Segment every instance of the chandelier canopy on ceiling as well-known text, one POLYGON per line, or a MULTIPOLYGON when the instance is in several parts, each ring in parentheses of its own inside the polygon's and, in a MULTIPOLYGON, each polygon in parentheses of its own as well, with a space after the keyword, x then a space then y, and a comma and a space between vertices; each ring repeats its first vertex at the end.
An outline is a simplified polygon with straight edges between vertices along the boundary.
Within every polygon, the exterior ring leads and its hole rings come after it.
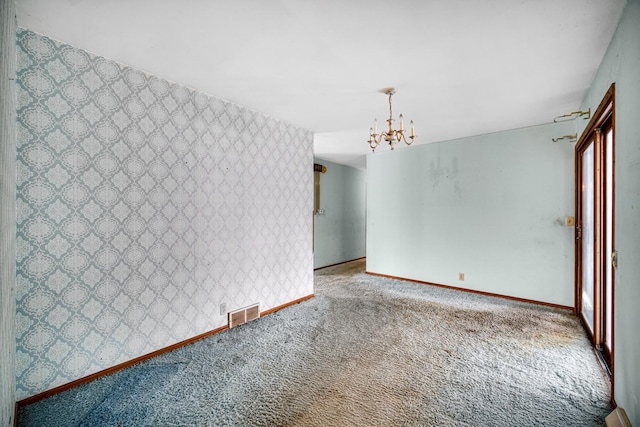
POLYGON ((394 148, 394 144, 401 141, 408 145, 411 145, 416 137, 413 120, 410 121, 411 133, 408 137, 408 140, 405 133, 402 114, 399 115, 399 128, 396 130, 393 129, 392 98, 396 91, 395 88, 386 88, 383 92, 389 96, 389 118, 387 119, 388 125, 388 130, 379 134, 377 132, 377 119, 374 120, 374 124, 372 128, 370 128, 370 134, 368 142, 373 152, 374 152, 383 139, 387 141, 392 151, 394 148))

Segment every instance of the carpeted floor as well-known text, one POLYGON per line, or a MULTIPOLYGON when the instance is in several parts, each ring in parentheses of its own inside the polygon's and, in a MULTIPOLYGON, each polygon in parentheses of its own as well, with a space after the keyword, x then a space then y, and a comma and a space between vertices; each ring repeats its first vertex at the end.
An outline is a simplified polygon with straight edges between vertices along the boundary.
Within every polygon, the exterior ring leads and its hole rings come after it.
POLYGON ((607 380, 575 315, 566 311, 373 276, 364 274, 363 260, 315 272, 316 297, 245 325, 229 330, 19 410, 19 426, 425 426, 603 426, 605 417, 611 410, 607 380))

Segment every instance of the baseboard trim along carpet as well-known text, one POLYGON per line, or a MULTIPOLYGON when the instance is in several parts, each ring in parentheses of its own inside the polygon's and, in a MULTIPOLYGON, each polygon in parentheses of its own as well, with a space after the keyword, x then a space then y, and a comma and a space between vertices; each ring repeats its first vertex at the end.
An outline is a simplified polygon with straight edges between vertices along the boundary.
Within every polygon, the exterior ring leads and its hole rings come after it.
POLYGON ((311 294, 306 296, 289 302, 280 306, 275 307, 271 309, 266 310, 260 313, 261 317, 266 315, 271 314, 289 306, 294 305, 312 298, 316 295, 312 294, 311 294))
MULTIPOLYGON (((19 408, 39 401, 70 389, 95 380, 102 377, 130 367, 144 361, 198 341, 202 339, 229 329, 228 325, 223 326, 171 345, 108 368, 78 379, 16 402, 16 414, 19 408)), ((264 311, 260 313, 260 317, 274 313, 280 310, 307 300, 313 298, 315 294, 311 294, 303 297, 264 311)))
POLYGON ((541 301, 522 298, 499 294, 459 287, 418 280, 372 272, 366 270, 366 274, 374 276, 399 280, 420 284, 433 286, 477 294, 505 299, 515 301, 528 303, 546 306, 560 309, 569 310, 575 312, 574 307, 550 303, 541 301))
POLYGON ((314 268, 314 271, 317 271, 323 269, 337 266, 349 263, 351 262, 364 260, 367 258, 365 257, 362 257, 358 258, 345 261, 320 267, 314 268))

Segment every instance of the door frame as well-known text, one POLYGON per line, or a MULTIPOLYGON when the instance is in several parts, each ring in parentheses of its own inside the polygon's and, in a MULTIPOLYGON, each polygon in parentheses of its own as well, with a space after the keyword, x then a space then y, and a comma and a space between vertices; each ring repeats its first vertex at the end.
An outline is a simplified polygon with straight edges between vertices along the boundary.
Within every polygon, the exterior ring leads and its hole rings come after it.
MULTIPOLYGON (((607 259, 605 234, 606 230, 606 195, 605 191, 607 183, 605 157, 605 135, 600 131, 600 127, 611 121, 613 159, 610 165, 613 169, 612 178, 613 190, 611 196, 611 220, 613 225, 615 217, 615 83, 612 83, 575 146, 575 211, 576 215, 575 228, 575 262, 574 266, 575 294, 575 310, 579 317, 594 346, 598 351, 607 351, 602 349, 604 338, 604 329, 603 310, 601 305, 604 300, 604 283, 606 271, 605 264, 613 260, 607 259), (594 213, 595 217, 594 270, 594 326, 593 334, 588 328, 582 314, 582 210, 582 193, 581 189, 582 163, 581 155, 593 140, 594 146, 594 168, 595 202, 594 213)), ((614 373, 614 316, 611 320, 610 354, 608 354, 611 385, 611 400, 614 401, 613 393, 614 373)), ((615 289, 614 272, 611 276, 611 311, 615 313, 615 289)), ((615 227, 612 227, 612 250, 615 254, 615 227)))

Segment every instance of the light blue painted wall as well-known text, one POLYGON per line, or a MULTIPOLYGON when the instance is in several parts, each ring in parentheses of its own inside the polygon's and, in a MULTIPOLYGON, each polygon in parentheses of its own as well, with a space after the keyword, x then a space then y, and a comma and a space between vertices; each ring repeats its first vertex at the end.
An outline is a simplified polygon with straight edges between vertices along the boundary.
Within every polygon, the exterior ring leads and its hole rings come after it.
POLYGON ((247 109, 23 29, 17 29, 17 148, 16 395, 19 400, 225 325, 227 315, 219 310, 223 302, 230 311, 257 302, 264 311, 313 293, 312 223, 313 183, 313 133, 247 109))
MULTIPOLYGON (((619 268, 615 271, 614 366, 614 397, 618 405, 624 408, 634 426, 640 425, 640 335, 638 327, 640 323, 640 116, 640 0, 629 0, 625 9, 620 23, 584 102, 581 108, 595 111, 612 82, 616 84, 615 100, 616 104, 615 129, 615 247, 619 254, 619 268)), ((580 125, 580 133, 586 124, 580 125)))
POLYGON ((14 0, 0 1, 0 154, 0 403, 0 426, 13 426, 15 395, 15 297, 14 293, 15 275, 15 237, 16 233, 15 214, 15 154, 16 148, 15 119, 15 31, 16 25, 14 0))
POLYGON ((366 174, 364 170, 337 164, 316 158, 316 162, 326 166, 328 171, 321 175, 321 207, 325 214, 314 216, 314 268, 322 267, 363 257, 365 256, 365 214, 366 174))
POLYGON ((565 217, 573 214, 573 145, 566 142, 552 142, 552 138, 575 132, 573 123, 546 125, 370 154, 367 159, 367 271, 573 307, 573 227, 563 226, 565 217), (465 282, 458 281, 459 273, 465 273, 465 282))

